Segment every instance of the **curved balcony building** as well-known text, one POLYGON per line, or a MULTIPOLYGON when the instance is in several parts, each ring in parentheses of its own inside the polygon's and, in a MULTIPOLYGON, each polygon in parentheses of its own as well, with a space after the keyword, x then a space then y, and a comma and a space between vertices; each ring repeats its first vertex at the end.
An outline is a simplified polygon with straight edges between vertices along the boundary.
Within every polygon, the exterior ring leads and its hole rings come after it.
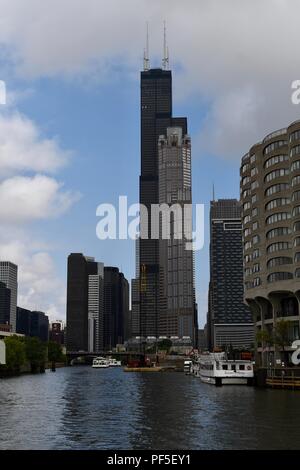
MULTIPOLYGON (((267 135, 262 142, 255 144, 242 159, 240 173, 240 187, 242 210, 244 268, 244 297, 252 311, 257 331, 264 329, 271 333, 278 319, 283 319, 289 321, 286 343, 286 351, 291 351, 290 346, 295 339, 299 339, 299 331, 300 319, 299 313, 300 291, 300 120, 293 123, 288 127, 267 135)), ((257 350, 260 360, 264 344, 257 343, 257 350)))

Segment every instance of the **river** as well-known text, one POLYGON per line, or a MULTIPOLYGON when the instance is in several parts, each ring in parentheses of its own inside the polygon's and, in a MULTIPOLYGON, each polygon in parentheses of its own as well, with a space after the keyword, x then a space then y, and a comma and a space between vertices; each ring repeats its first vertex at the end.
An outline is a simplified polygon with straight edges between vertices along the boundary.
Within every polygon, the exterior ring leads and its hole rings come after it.
POLYGON ((175 372, 155 373, 124 373, 122 369, 93 369, 87 365, 58 369, 55 373, 48 371, 44 374, 30 375, 0 380, 0 449, 150 449, 154 450, 173 449, 300 449, 300 392, 262 389, 244 386, 224 386, 220 388, 201 383, 200 379, 175 372))

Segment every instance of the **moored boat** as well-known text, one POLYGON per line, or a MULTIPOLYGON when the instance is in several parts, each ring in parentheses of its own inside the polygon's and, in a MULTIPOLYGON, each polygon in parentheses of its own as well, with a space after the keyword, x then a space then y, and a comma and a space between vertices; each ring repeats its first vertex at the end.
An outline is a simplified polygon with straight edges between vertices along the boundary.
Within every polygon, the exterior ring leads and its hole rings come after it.
POLYGON ((92 367, 95 368, 108 368, 109 366, 109 360, 103 357, 97 357, 93 359, 92 367))

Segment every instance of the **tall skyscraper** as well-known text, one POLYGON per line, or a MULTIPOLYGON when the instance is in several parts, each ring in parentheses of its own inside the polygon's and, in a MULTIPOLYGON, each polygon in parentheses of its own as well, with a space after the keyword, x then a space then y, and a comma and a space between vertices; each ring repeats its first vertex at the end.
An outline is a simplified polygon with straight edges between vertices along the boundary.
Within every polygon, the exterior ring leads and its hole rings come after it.
POLYGON ((71 253, 68 258, 67 300, 67 351, 88 351, 88 299, 89 275, 96 275, 98 268, 97 264, 94 260, 94 258, 86 257, 80 253, 71 253))
POLYGON ((109 350, 118 344, 122 344, 124 342, 126 329, 129 328, 124 324, 129 321, 129 287, 128 282, 124 276, 124 274, 119 272, 119 269, 115 267, 104 267, 104 348, 109 350))
POLYGON ((158 145, 159 135, 166 135, 168 127, 181 127, 183 135, 187 134, 187 121, 185 117, 177 118, 172 118, 172 78, 171 71, 160 69, 148 69, 147 58, 145 70, 141 72, 141 164, 140 187, 140 203, 148 208, 148 219, 141 218, 141 237, 139 245, 140 283, 140 332, 142 337, 154 336, 159 337, 159 299, 160 285, 159 241, 151 238, 151 204, 159 204, 158 145), (148 240, 142 237, 148 234, 148 240))
POLYGON ((168 209, 162 219, 161 234, 159 241, 160 285, 160 296, 159 335, 169 337, 176 336, 180 338, 189 337, 194 342, 196 337, 194 277, 193 264, 193 251, 186 248, 186 243, 191 240, 192 230, 192 221, 191 212, 184 210, 189 206, 191 208, 192 201, 191 186, 191 145, 190 136, 182 134, 182 127, 168 127, 166 136, 159 136, 159 204, 165 204, 168 209), (170 230, 169 238, 165 239, 163 233, 163 224, 167 225, 164 229, 170 230))
POLYGON ((88 350, 91 352, 103 350, 104 344, 103 345, 104 325, 104 263, 97 263, 97 274, 92 274, 88 276, 88 350))
POLYGON ((254 343, 254 332, 251 312, 244 302, 243 297, 243 257, 241 211, 240 203, 235 199, 222 199, 211 202, 210 213, 210 270, 209 303, 207 323, 209 331, 210 349, 217 347, 250 348, 254 343))
POLYGON ((6 325, 10 324, 10 307, 11 291, 6 286, 3 282, 0 282, 0 324, 2 325, 6 325))
POLYGON ((23 308, 17 307, 17 327, 16 329, 17 333, 24 334, 25 336, 38 337, 42 341, 47 342, 49 338, 49 320, 47 315, 43 312, 35 311, 31 311, 23 308))
POLYGON ((10 317, 9 322, 12 328, 12 332, 16 332, 16 314, 17 304, 18 282, 18 267, 14 264, 8 261, 0 261, 0 282, 5 284, 6 288, 10 289, 10 317))

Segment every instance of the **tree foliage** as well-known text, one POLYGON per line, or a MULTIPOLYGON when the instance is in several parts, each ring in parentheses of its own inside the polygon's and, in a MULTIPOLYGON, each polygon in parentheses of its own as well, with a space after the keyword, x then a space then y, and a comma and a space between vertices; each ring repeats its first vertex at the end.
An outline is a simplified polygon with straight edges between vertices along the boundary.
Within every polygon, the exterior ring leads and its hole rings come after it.
POLYGON ((25 340, 26 357, 31 367, 31 371, 34 372, 38 370, 39 368, 44 367, 47 355, 47 344, 42 342, 39 338, 35 337, 26 337, 25 340))
POLYGON ((6 364, 5 368, 13 372, 19 372, 21 368, 24 364, 26 360, 25 344, 23 338, 19 338, 18 336, 11 336, 4 339, 6 349, 6 364))

